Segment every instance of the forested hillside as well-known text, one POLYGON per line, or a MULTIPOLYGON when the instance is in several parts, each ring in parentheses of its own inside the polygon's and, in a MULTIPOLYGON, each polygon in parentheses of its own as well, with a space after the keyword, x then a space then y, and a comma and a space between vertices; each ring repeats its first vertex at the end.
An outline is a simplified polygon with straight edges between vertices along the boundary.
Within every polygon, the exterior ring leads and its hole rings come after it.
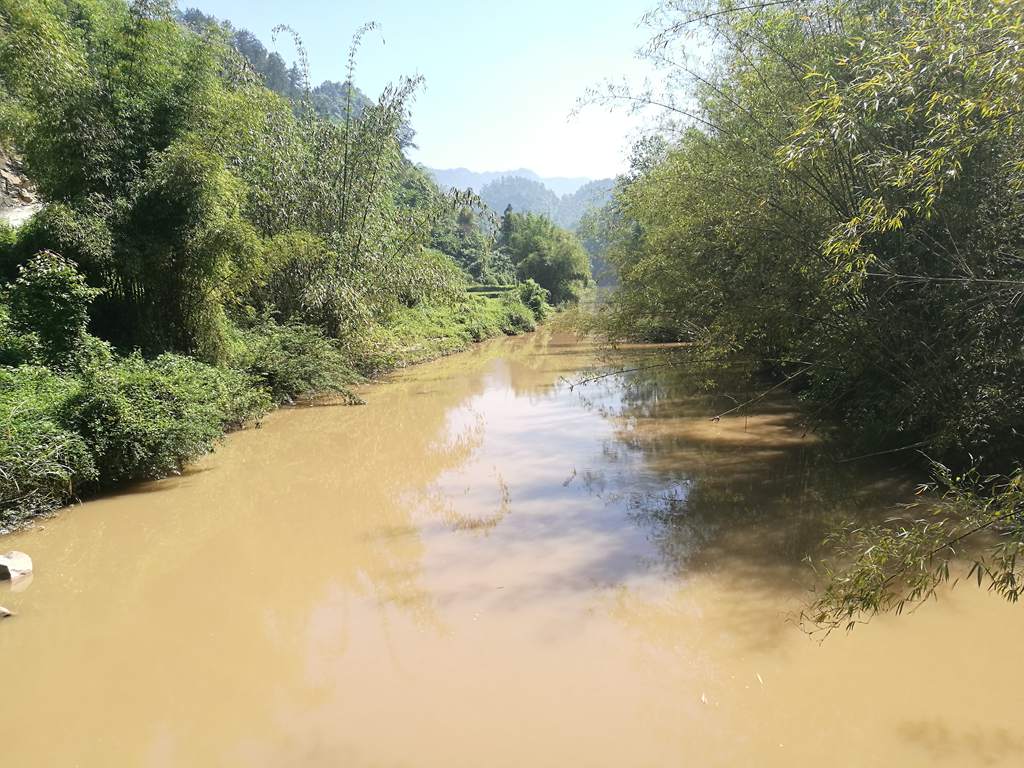
MULTIPOLYGON (((0 528, 80 495, 124 481, 166 475, 207 450, 223 431, 260 415, 275 403, 332 390, 343 394, 361 376, 460 348, 473 340, 531 329, 546 310, 547 291, 566 299, 584 275, 542 269, 549 259, 507 251, 471 196, 445 194, 403 156, 417 79, 402 78, 373 101, 334 81, 309 90, 302 65, 287 66, 247 33, 162 2, 5 0, 0 1, 0 143, 16 152, 47 206, 21 229, 0 228, 0 438, 0 528), (473 278, 511 285, 496 299, 466 292, 473 278)), ((354 83, 355 45, 342 83, 354 83)), ((560 245, 564 232, 541 233, 560 245)))
POLYGON ((1020 595, 1024 440, 1024 256, 1022 101, 1024 97, 1024 7, 1014 2, 763 2, 665 3, 648 18, 657 29, 647 54, 666 76, 664 94, 609 88, 608 97, 657 106, 669 121, 668 138, 642 143, 604 223, 621 283, 602 321, 615 338, 691 342, 691 354, 753 358, 780 381, 799 391, 812 418, 845 424, 862 454, 928 458, 953 516, 850 530, 839 538, 857 565, 834 581, 813 618, 834 626, 929 595, 974 532, 997 531, 998 548, 971 573, 1014 601, 1020 595), (694 37, 711 41, 716 58, 705 67, 685 54, 694 37))
POLYGON ((442 169, 428 168, 429 175, 444 189, 463 189, 470 188, 478 192, 489 183, 510 177, 517 177, 541 183, 557 195, 561 196, 574 194, 582 187, 591 182, 591 179, 583 177, 546 177, 526 168, 503 171, 476 172, 465 168, 442 169))
POLYGON ((587 183, 574 193, 570 195, 565 195, 560 199, 554 222, 565 228, 576 230, 586 215, 609 204, 615 184, 613 179, 604 179, 587 183))
POLYGON ((473 189, 493 211, 501 213, 510 205, 515 211, 544 215, 563 228, 574 230, 588 211, 605 206, 610 202, 614 183, 612 179, 592 180, 580 178, 544 178, 531 171, 524 169, 502 173, 477 173, 463 169, 442 170, 426 169, 442 188, 473 189))
POLYGON ((588 182, 574 192, 559 197, 543 183, 521 177, 509 176, 490 182, 480 190, 480 197, 492 210, 501 211, 510 206, 517 211, 544 215, 560 226, 569 229, 575 229, 585 214, 592 209, 602 207, 610 202, 614 182, 610 180, 588 182))
POLYGON ((509 206, 520 212, 543 215, 554 221, 558 213, 559 197, 540 182, 518 177, 505 177, 487 184, 480 192, 480 197, 493 211, 503 211, 509 206))

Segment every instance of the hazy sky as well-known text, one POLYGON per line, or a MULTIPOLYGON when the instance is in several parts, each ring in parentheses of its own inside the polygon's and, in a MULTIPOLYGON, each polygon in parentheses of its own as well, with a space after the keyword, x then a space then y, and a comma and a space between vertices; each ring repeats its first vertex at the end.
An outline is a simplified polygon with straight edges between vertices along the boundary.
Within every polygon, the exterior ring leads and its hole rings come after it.
MULTIPOLYGON (((647 38, 637 21, 655 0, 620 0, 596 3, 591 0, 512 0, 508 2, 449 0, 180 0, 181 8, 194 7, 252 31, 271 49, 271 30, 277 23, 289 24, 301 35, 310 54, 312 81, 343 80, 348 46, 354 30, 365 21, 377 21, 381 28, 364 39, 355 83, 374 97, 384 84, 404 74, 422 74, 427 81, 412 110, 419 148, 413 159, 434 167, 465 167, 479 171, 528 167, 543 175, 607 177, 623 170, 630 139, 639 123, 624 113, 593 106, 570 120, 569 113, 586 88, 608 78, 641 78, 642 67, 632 54, 647 38)), ((294 57, 290 41, 279 40, 279 51, 289 63, 294 57)))

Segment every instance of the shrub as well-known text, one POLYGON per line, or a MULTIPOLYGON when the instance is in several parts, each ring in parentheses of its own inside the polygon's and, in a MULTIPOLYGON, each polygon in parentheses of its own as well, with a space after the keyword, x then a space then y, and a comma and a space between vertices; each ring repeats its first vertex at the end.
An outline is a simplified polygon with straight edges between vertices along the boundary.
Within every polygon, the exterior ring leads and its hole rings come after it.
POLYGON ((41 354, 38 336, 34 333, 24 333, 13 327, 10 320, 8 307, 0 302, 0 365, 7 366, 16 366, 36 362, 40 359, 41 354))
POLYGON ((80 209, 63 202, 52 202, 25 224, 11 233, 7 245, 3 246, 3 238, 0 234, 0 279, 11 280, 17 278, 19 268, 41 251, 52 250, 71 260, 92 284, 100 284, 113 259, 113 238, 108 221, 112 215, 109 205, 96 195, 83 200, 80 209))
POLYGON ((325 337, 319 328, 297 323, 278 325, 270 320, 250 329, 236 331, 233 346, 232 366, 243 371, 268 391, 275 402, 286 402, 298 397, 331 391, 341 393, 351 400, 356 399, 347 388, 359 378, 337 345, 325 337))
POLYGON ((0 221, 0 283, 5 283, 17 277, 18 255, 19 251, 18 244, 18 231, 4 222, 0 221))
POLYGON ((426 304, 399 310, 390 317, 387 323, 379 325, 364 339, 360 348, 353 353, 358 369, 367 375, 408 364, 454 353, 464 349, 474 342, 478 342, 504 334, 514 335, 535 329, 534 317, 530 309, 521 303, 515 293, 509 293, 498 299, 468 293, 460 302, 438 306, 426 304))
POLYGON ((257 309, 274 314, 281 322, 317 325, 329 335, 336 337, 355 322, 369 316, 369 309, 359 299, 351 286, 337 278, 342 266, 340 258, 323 239, 309 233, 299 231, 284 233, 272 239, 267 246, 266 273, 251 298, 257 309))
POLYGON ((6 255, 14 245, 16 241, 16 230, 5 222, 0 221, 0 263, 2 263, 6 255))
POLYGON ((60 415, 69 399, 77 394, 79 385, 76 379, 56 375, 44 368, 24 366, 19 368, 0 368, 0 532, 5 532, 32 514, 51 510, 74 498, 80 486, 96 480, 97 470, 91 453, 83 437, 61 425, 60 415))
POLYGON ((80 390, 63 405, 64 424, 80 433, 89 445, 103 484, 160 477, 179 471, 185 463, 209 451, 225 429, 243 424, 246 420, 264 413, 270 406, 269 397, 241 372, 210 366, 189 358, 166 353, 150 363, 137 354, 85 372, 80 390))
POLYGON ((550 308, 548 302, 551 295, 550 291, 544 288, 531 278, 529 278, 519 286, 519 298, 522 304, 526 305, 531 311, 537 322, 542 322, 546 317, 550 308))
POLYGON ((506 293, 500 300, 501 307, 504 314, 501 329, 506 335, 514 335, 535 330, 536 326, 536 315, 531 308, 521 301, 520 297, 513 293, 506 293))
POLYGON ((43 251, 35 256, 29 263, 19 268, 19 277, 9 287, 10 321, 14 329, 23 333, 36 333, 44 361, 56 367, 65 367, 69 364, 71 352, 84 338, 89 316, 89 305, 100 292, 88 286, 74 263, 51 251, 43 251))

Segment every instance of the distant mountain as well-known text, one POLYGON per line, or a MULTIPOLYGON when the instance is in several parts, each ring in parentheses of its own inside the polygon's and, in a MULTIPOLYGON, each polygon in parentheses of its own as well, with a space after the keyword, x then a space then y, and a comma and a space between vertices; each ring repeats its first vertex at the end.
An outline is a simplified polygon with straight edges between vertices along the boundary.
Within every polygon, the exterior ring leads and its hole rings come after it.
POLYGON ((602 207, 610 201, 614 184, 613 179, 592 180, 581 178, 545 178, 528 169, 519 169, 503 173, 491 172, 475 172, 464 168, 441 170, 426 168, 441 187, 451 189, 473 189, 492 210, 501 215, 509 204, 517 212, 527 212, 545 215, 561 226, 573 230, 588 210, 602 207))
POLYGON ((561 198, 540 181, 518 176, 507 176, 487 183, 478 193, 483 201, 493 210, 501 215, 509 204, 517 212, 528 212, 542 214, 557 222, 561 198))
POLYGON ((570 229, 575 229, 586 213, 594 209, 602 208, 611 201, 615 183, 613 179, 604 179, 589 182, 570 195, 563 195, 560 200, 555 220, 560 226, 570 229))
POLYGON ((541 183, 557 195, 561 196, 574 193, 592 180, 584 177, 542 177, 532 170, 523 168, 499 172, 475 172, 465 168, 445 169, 437 169, 427 168, 429 172, 440 186, 457 189, 472 189, 479 194, 486 185, 504 178, 517 177, 541 183))

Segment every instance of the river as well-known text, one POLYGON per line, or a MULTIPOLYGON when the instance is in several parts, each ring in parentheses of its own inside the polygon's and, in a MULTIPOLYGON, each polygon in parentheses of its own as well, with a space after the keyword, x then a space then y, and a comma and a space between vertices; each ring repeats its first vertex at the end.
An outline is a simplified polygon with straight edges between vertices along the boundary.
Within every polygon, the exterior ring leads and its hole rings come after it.
MULTIPOLYGON (((571 337, 544 332, 485 344, 465 354, 417 367, 365 390, 365 407, 303 407, 276 412, 259 428, 237 433, 185 474, 74 507, 30 531, 0 539, 0 550, 22 549, 34 557, 37 574, 21 592, 0 584, 0 602, 19 615, 0 624, 0 750, 10 765, 97 768, 116 766, 261 766, 374 768, 705 766, 1020 766, 1024 747, 1017 717, 1024 695, 1018 658, 1024 610, 963 585, 908 617, 885 617, 820 644, 793 621, 814 582, 802 556, 815 553, 830 519, 879 517, 911 493, 908 479, 833 461, 783 396, 766 397, 743 414, 710 421, 732 401, 707 394, 681 369, 656 369, 612 376, 573 390, 566 382, 599 365, 596 349, 571 337)), ((633 349, 621 359, 649 363, 659 352, 633 349)))

